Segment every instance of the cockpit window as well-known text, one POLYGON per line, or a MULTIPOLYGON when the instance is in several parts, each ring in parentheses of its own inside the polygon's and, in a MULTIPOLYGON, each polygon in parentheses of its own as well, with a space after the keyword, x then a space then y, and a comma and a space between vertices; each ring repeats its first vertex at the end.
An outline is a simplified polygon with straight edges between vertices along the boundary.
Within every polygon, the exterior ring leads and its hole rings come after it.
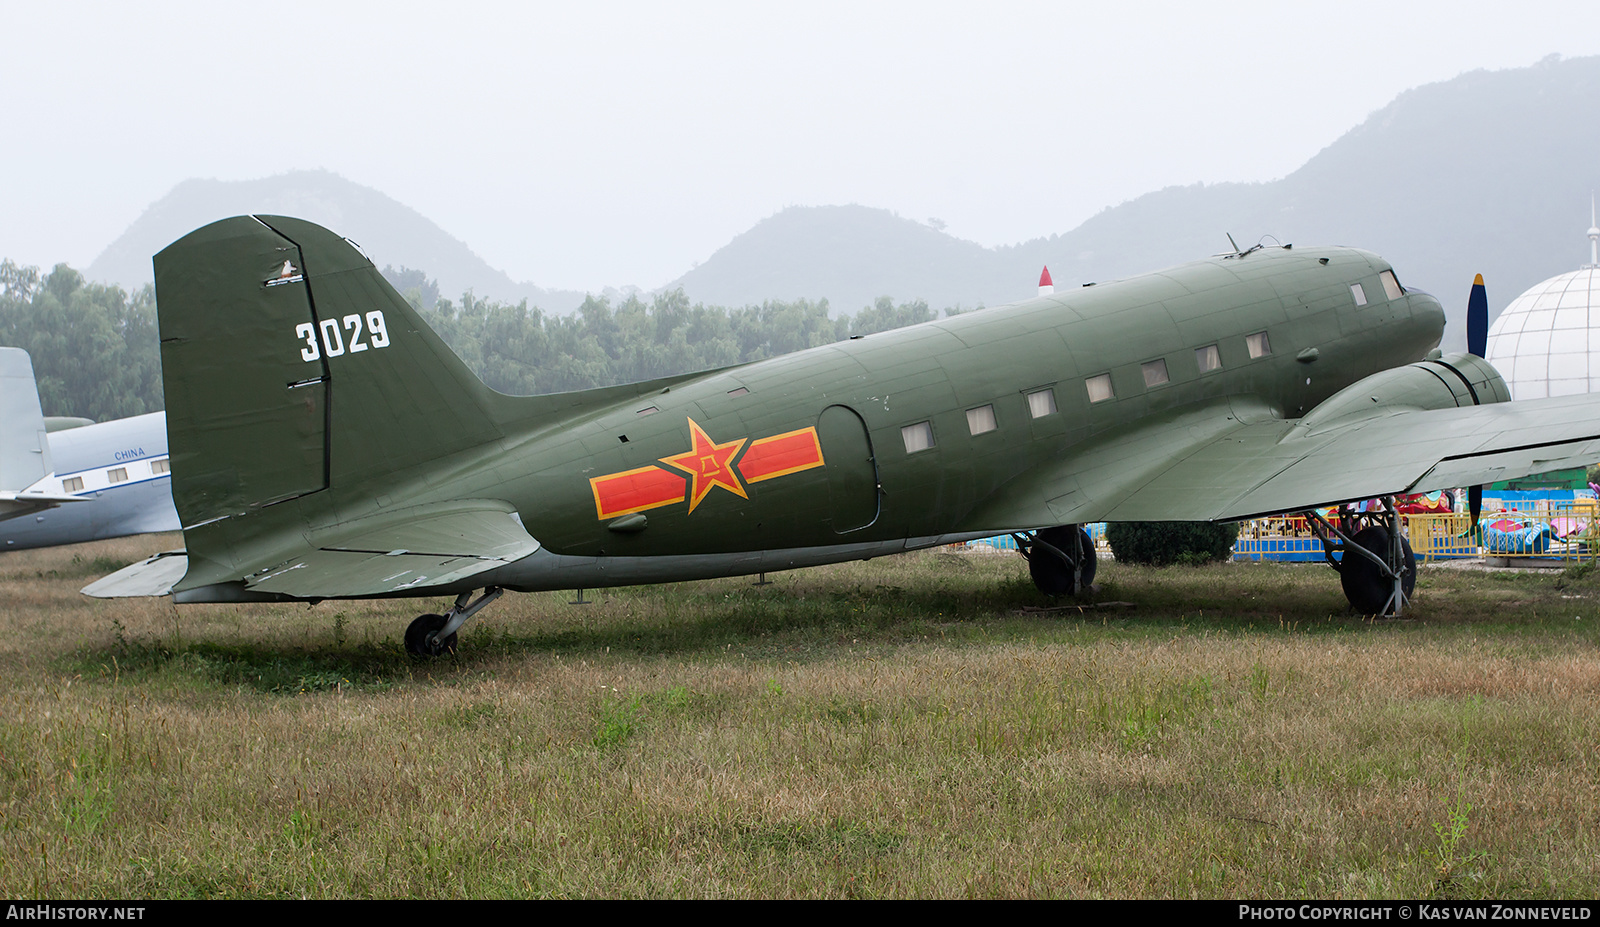
POLYGON ((1399 284, 1392 270, 1385 270, 1380 275, 1380 279, 1387 299, 1392 300, 1399 298, 1404 294, 1404 290, 1399 284))
POLYGON ((1364 289, 1360 283, 1352 283, 1350 288, 1355 304, 1358 307, 1367 305, 1367 300, 1364 289))

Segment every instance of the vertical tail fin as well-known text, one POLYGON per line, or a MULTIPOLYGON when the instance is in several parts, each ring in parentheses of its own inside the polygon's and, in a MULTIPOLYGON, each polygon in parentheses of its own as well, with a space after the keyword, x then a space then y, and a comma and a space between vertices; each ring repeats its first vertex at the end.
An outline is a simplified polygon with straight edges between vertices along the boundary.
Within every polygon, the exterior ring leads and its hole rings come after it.
POLYGON ((356 489, 381 476, 496 437, 500 432, 489 412, 494 394, 473 375, 352 244, 318 225, 285 216, 245 216, 222 220, 188 234, 154 257, 175 504, 185 525, 192 526, 328 490, 356 489))
POLYGON ((14 491, 24 489, 52 471, 52 466, 45 426, 30 356, 21 348, 0 347, 0 490, 14 491))
POLYGON ((64 500, 60 495, 20 492, 53 471, 48 440, 30 357, 22 348, 0 347, 0 520, 18 517, 51 507, 64 500))

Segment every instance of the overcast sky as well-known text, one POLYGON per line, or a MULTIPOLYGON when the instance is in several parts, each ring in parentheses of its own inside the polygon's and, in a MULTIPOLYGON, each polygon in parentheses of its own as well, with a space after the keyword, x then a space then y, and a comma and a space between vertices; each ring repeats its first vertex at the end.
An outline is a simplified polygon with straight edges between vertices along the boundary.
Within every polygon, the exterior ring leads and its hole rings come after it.
POLYGON ((453 3, 91 4, 0 1, 6 48, 0 59, 6 137, 0 143, 0 254, 26 264, 85 266, 152 203, 186 178, 253 179, 294 169, 325 168, 412 206, 517 280, 574 289, 667 283, 759 220, 788 206, 857 203, 944 221, 950 234, 994 246, 1069 230, 1099 210, 1163 186, 1283 177, 1403 90, 1472 70, 1527 66, 1548 55, 1600 55, 1600 3, 1356 2, 1325 4, 820 3, 758 4, 453 3))

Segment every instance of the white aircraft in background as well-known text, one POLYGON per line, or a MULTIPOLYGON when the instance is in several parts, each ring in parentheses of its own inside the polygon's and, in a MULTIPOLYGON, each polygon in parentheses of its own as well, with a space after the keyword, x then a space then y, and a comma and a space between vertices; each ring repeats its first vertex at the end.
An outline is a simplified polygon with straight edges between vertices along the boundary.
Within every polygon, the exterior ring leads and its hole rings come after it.
POLYGON ((78 418, 43 417, 30 359, 25 350, 0 347, 0 550, 25 549, 180 529, 180 522, 172 501, 165 414, 160 412, 97 424, 78 418))

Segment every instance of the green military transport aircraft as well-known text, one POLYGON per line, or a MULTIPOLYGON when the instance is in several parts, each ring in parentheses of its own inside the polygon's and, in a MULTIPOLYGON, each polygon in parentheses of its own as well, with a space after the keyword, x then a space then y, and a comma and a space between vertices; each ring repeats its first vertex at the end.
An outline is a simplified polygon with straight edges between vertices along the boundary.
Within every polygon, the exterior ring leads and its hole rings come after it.
MULTIPOLYGON (((1347 248, 1256 247, 1130 279, 1096 285, 723 369, 577 393, 512 398, 482 385, 349 241, 305 220, 265 215, 224 219, 185 236, 154 257, 173 487, 188 550, 138 563, 84 589, 95 596, 172 594, 177 603, 457 595, 454 608, 413 621, 405 642, 418 655, 451 650, 460 624, 503 591, 578 589, 746 574, 878 556, 1006 532, 1017 534, 1041 591, 1076 594, 1092 580, 1095 554, 1080 525, 1097 521, 1234 520, 1355 500, 1487 482, 1600 459, 1600 395, 1510 403, 1504 380, 1480 356, 1438 354, 1445 314, 1433 296, 1403 288, 1390 266, 1373 253, 1347 248)), ((1414 560, 1391 515, 1319 525, 1354 606, 1367 613, 1398 613, 1415 578, 1414 560)))

